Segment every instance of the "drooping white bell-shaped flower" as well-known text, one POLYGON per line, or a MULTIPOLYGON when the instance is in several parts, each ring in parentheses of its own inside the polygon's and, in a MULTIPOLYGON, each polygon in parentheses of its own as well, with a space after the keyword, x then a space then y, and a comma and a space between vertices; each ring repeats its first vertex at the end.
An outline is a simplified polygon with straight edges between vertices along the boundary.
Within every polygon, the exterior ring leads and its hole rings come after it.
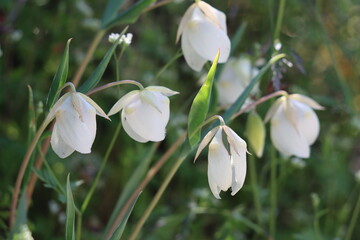
POLYGON ((130 137, 139 142, 145 142, 152 141, 156 142, 161 141, 165 138, 166 126, 169 120, 170 110, 168 97, 179 93, 160 86, 152 86, 139 90, 135 90, 130 92, 118 100, 111 109, 108 115, 110 116, 122 110, 121 116, 122 124, 124 129, 130 137))
MULTIPOLYGON (((230 58, 228 62, 225 64, 223 69, 220 74, 217 82, 217 86, 219 97, 219 103, 221 107, 227 107, 231 106, 242 93, 249 84, 253 77, 257 75, 259 71, 256 67, 253 66, 249 57, 245 56, 242 56, 238 58, 230 58)), ((250 96, 255 94, 259 91, 257 83, 252 91, 250 96)), ((248 98, 243 106, 246 106, 252 102, 250 98, 248 98)))
POLYGON ((226 62, 229 56, 231 45, 229 37, 227 36, 226 17, 224 13, 214 8, 210 5, 202 1, 197 1, 188 8, 181 21, 177 33, 177 43, 181 35, 181 46, 186 61, 191 68, 196 71, 200 71, 205 63, 214 59, 219 49, 220 51, 220 57, 218 61, 220 63, 226 62))
POLYGON ((218 199, 220 199, 220 191, 227 191, 231 186, 231 195, 234 196, 242 187, 244 183, 246 174, 246 161, 247 145, 245 141, 241 138, 230 128, 224 125, 215 128, 208 132, 200 144, 195 157, 195 160, 204 148, 209 144, 208 161, 208 180, 210 188, 214 196, 218 199))
POLYGON ((56 118, 51 138, 51 146, 55 153, 61 158, 65 158, 75 151, 85 154, 91 152, 91 148, 95 138, 96 132, 96 114, 108 119, 107 115, 103 111, 94 101, 87 96, 79 92, 70 92, 63 95, 52 108, 47 118, 49 120, 56 118))
POLYGON ((308 158, 310 155, 310 147, 318 137, 320 129, 319 119, 313 109, 320 110, 324 108, 313 100, 305 96, 298 94, 292 94, 283 96, 276 100, 276 101, 269 110, 265 118, 265 122, 271 119, 271 127, 270 129, 272 142, 277 150, 283 154, 286 157, 293 155, 302 158, 308 158))

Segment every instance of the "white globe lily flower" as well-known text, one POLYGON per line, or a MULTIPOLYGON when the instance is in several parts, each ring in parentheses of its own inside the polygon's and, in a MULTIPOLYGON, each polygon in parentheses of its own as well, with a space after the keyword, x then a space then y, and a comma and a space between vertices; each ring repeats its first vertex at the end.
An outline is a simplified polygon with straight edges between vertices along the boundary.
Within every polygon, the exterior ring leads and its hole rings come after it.
POLYGON ((245 141, 241 138, 230 128, 224 125, 215 128, 208 132, 207 134, 201 142, 197 151, 195 158, 196 159, 204 148, 209 144, 208 161, 208 180, 210 188, 215 198, 220 199, 220 191, 226 191, 231 187, 232 191, 230 195, 234 196, 242 187, 244 183, 246 174, 246 161, 247 145, 245 141))
POLYGON ((318 137, 320 128, 319 119, 313 109, 320 110, 324 109, 323 107, 313 100, 305 96, 298 94, 292 94, 283 96, 276 100, 276 101, 269 110, 265 118, 266 123, 271 118, 271 129, 270 127, 272 141, 276 149, 286 157, 293 155, 302 158, 308 158, 310 155, 310 147, 318 137))
MULTIPOLYGON (((219 95, 219 102, 220 106, 226 108, 232 105, 236 100, 242 93, 249 84, 253 77, 254 77, 258 74, 259 70, 253 66, 249 57, 243 56, 239 58, 230 58, 228 62, 224 66, 223 70, 221 72, 217 82, 217 87, 219 95)), ((259 91, 257 83, 251 92, 251 95, 256 95, 259 91)), ((249 97, 243 106, 244 107, 252 103, 251 99, 249 97)))
POLYGON ((144 142, 152 141, 156 142, 161 141, 165 138, 166 126, 169 120, 170 110, 168 97, 179 93, 160 86, 151 86, 143 89, 131 91, 116 102, 109 112, 109 116, 113 115, 122 110, 121 116, 122 124, 124 129, 130 137, 139 142, 146 143, 144 142))
POLYGON ((184 56, 187 63, 193 70, 200 71, 205 63, 214 59, 219 49, 220 51, 220 57, 218 62, 223 63, 227 61, 230 53, 231 44, 228 35, 227 37, 226 17, 224 13, 214 8, 208 4, 202 1, 197 1, 188 8, 181 21, 178 29, 176 42, 178 42, 181 35, 181 45, 184 56))
POLYGON ((85 154, 91 152, 91 148, 95 138, 96 132, 96 114, 108 119, 109 119, 102 109, 91 99, 87 96, 79 92, 72 91, 63 95, 56 103, 51 110, 47 118, 48 122, 55 118, 56 119, 51 138, 51 146, 55 153, 61 158, 65 158, 75 151, 85 154))

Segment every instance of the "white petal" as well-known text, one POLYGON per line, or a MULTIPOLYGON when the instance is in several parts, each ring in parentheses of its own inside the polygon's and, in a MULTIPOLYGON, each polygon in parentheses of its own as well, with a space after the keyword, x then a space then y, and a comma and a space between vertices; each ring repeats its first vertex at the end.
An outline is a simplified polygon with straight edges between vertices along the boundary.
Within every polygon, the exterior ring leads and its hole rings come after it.
POLYGON ((227 61, 230 53, 230 48, 231 44, 227 34, 215 25, 208 21, 200 20, 192 20, 189 25, 185 30, 183 34, 186 32, 188 35, 188 39, 193 49, 202 57, 208 60, 213 61, 219 49, 220 51, 219 63, 223 63, 227 61))
POLYGON ((216 134, 212 141, 211 141, 209 145, 208 160, 208 173, 221 190, 225 191, 231 186, 232 180, 232 170, 230 158, 229 154, 224 145, 222 141, 222 131, 223 130, 219 129, 216 134))
POLYGON ((242 154, 247 152, 247 145, 245 141, 235 133, 232 129, 227 126, 223 126, 223 129, 226 134, 231 147, 238 155, 242 156, 242 154))
POLYGON ((308 158, 310 154, 310 150, 309 145, 306 139, 301 135, 299 131, 297 131, 285 115, 284 110, 281 108, 273 117, 271 121, 271 138, 275 148, 285 155, 287 156, 294 155, 303 158, 308 158))
POLYGON ((106 114, 95 102, 96 101, 94 101, 89 97, 84 94, 80 93, 76 93, 78 94, 84 99, 93 107, 95 108, 98 115, 110 120, 108 116, 106 114))
POLYGON ((285 104, 286 98, 287 97, 283 96, 281 97, 275 101, 268 111, 265 117, 265 118, 264 122, 267 123, 274 115, 283 104, 285 104))
POLYGON ((152 141, 162 141, 165 137, 165 128, 169 119, 169 99, 161 94, 154 92, 162 105, 161 106, 161 112, 160 112, 152 106, 144 102, 139 99, 131 103, 123 109, 125 116, 128 122, 130 127, 139 135, 143 138, 152 141))
POLYGON ((319 120, 315 112, 308 106, 300 102, 295 102, 296 107, 297 105, 298 121, 298 129, 301 135, 306 139, 308 144, 311 145, 314 143, 317 138, 319 134, 320 128, 319 120))
POLYGON ((155 94, 151 91, 145 89, 141 91, 140 92, 140 99, 144 102, 150 105, 160 112, 161 114, 162 108, 161 110, 162 104, 159 99, 158 96, 160 94, 155 94))
POLYGON ((95 138, 96 132, 96 111, 88 102, 81 98, 81 114, 74 108, 74 101, 71 100, 74 98, 67 98, 59 108, 56 119, 58 128, 58 132, 63 141, 68 145, 73 148, 77 151, 81 153, 91 153, 91 147, 95 138))
POLYGON ((292 94, 288 96, 290 97, 289 98, 296 100, 305 104, 309 106, 314 109, 319 110, 323 110, 324 108, 324 107, 317 103, 317 102, 306 96, 298 94, 292 94))
POLYGON ((54 104, 49 113, 46 119, 46 121, 49 121, 50 122, 54 117, 55 119, 56 113, 57 112, 59 108, 62 104, 66 98, 70 97, 70 93, 67 93, 65 94, 54 104))
POLYGON ((213 7, 207 3, 202 1, 199 1, 198 4, 199 7, 209 19, 212 23, 216 25, 226 33, 227 32, 226 23, 226 15, 222 12, 213 7))
POLYGON ((139 90, 135 90, 128 93, 118 100, 110 110, 108 114, 108 116, 109 116, 113 115, 122 110, 122 108, 123 108, 131 102, 136 100, 136 98, 139 98, 139 90))
POLYGON ((185 60, 190 67, 191 68, 196 71, 200 71, 207 60, 198 54, 193 48, 190 43, 188 39, 188 35, 187 31, 184 31, 182 36, 181 39, 181 45, 185 60))
POLYGON ((205 136, 199 145, 198 149, 195 156, 194 161, 195 163, 195 161, 198 157, 201 152, 209 143, 217 132, 219 128, 219 127, 220 126, 216 127, 209 131, 205 136))
POLYGON ((159 92, 164 95, 167 96, 172 96, 180 93, 175 91, 174 91, 168 88, 161 86, 151 86, 144 89, 147 89, 145 90, 159 92))
POLYGON ((133 130, 128 123, 126 118, 125 117, 123 112, 121 115, 122 124, 124 129, 129 136, 136 141, 139 142, 143 143, 148 142, 148 140, 142 137, 135 132, 133 130))
POLYGON ((231 195, 234 196, 242 187, 244 183, 246 175, 246 164, 247 166, 246 159, 246 150, 241 150, 240 155, 236 153, 232 147, 230 149, 232 156, 232 157, 233 179, 231 189, 232 187, 232 191, 231 195))
POLYGON ((220 199, 221 199, 220 195, 218 194, 222 191, 221 190, 217 184, 216 185, 215 181, 210 173, 210 168, 208 168, 208 181, 211 191, 215 197, 215 198, 220 199))
POLYGON ((53 129, 51 137, 51 145, 54 152, 61 158, 65 158, 69 156, 70 154, 74 152, 74 149, 69 146, 63 141, 59 135, 57 125, 57 123, 55 123, 53 129))
POLYGON ((181 34, 183 33, 185 27, 188 23, 192 15, 195 8, 197 8, 197 5, 194 3, 188 8, 181 20, 177 33, 176 41, 177 43, 179 39, 181 34))

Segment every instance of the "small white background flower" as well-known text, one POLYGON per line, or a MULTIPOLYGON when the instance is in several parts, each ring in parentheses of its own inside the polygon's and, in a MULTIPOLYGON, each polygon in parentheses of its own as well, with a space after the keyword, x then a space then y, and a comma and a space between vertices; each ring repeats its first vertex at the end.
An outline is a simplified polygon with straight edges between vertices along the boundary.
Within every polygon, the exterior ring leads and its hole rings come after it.
MULTIPOLYGON (((238 58, 230 58, 228 62, 225 64, 217 82, 217 87, 219 95, 219 102, 222 107, 228 107, 233 104, 236 100, 242 93, 249 84, 252 78, 258 74, 259 70, 252 65, 250 58, 245 56, 242 56, 238 58)), ((250 94, 255 95, 259 91, 257 83, 250 94)), ((244 106, 248 105, 252 101, 248 98, 244 106)))
POLYGON ((109 112, 109 116, 114 114, 122 110, 121 116, 122 124, 124 129, 130 137, 139 142, 155 141, 153 142, 161 141, 165 138, 166 126, 169 120, 170 110, 168 97, 178 93, 167 88, 158 86, 152 86, 139 90, 135 90, 130 92, 118 100, 109 112))
POLYGON ((234 196, 242 187, 244 183, 246 174, 246 159, 247 145, 245 141, 241 138, 230 128, 224 125, 225 126, 220 126, 213 129, 206 135, 200 144, 196 154, 195 160, 204 148, 209 144, 208 161, 208 180, 210 188, 214 196, 218 199, 220 199, 220 191, 226 191, 231 187, 232 191, 230 195, 234 196))
POLYGON ((269 110, 264 121, 268 121, 271 117, 271 136, 272 142, 277 150, 279 151, 286 157, 293 155, 302 158, 308 158, 310 155, 310 145, 312 145, 318 137, 320 128, 319 119, 313 109, 321 110, 324 108, 313 100, 305 96, 298 94, 293 94, 280 97, 269 110))
POLYGON ((181 46, 186 61, 191 68, 196 71, 200 71, 207 60, 212 61, 220 48, 220 57, 218 62, 222 63, 226 62, 229 56, 231 44, 227 35, 226 18, 225 14, 202 1, 198 1, 190 6, 185 13, 180 23, 177 34, 177 42, 181 35, 181 46))
POLYGON ((51 138, 51 145, 55 153, 61 158, 65 158, 75 151, 82 153, 90 153, 92 145, 94 141, 96 133, 96 114, 106 118, 108 118, 101 108, 92 100, 84 94, 77 92, 71 92, 63 95, 57 102, 51 110, 49 114, 48 119, 56 118, 51 138))

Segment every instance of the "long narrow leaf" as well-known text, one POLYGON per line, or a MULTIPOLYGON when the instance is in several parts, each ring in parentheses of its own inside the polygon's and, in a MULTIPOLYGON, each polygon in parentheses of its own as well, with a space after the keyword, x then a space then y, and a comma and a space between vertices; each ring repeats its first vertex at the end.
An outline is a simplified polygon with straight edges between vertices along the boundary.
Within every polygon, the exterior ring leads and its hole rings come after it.
POLYGON ((271 66, 273 64, 277 61, 285 56, 284 54, 280 54, 278 55, 273 57, 259 72, 251 81, 248 86, 247 86, 243 92, 231 106, 222 116, 225 122, 228 122, 232 116, 240 110, 245 101, 248 97, 256 84, 262 77, 267 71, 271 66))
POLYGON ((63 54, 61 62, 58 68, 51 85, 47 99, 46 105, 47 109, 50 109, 53 105, 59 96, 59 92, 58 91, 66 81, 68 75, 69 61, 69 47, 71 40, 70 38, 67 42, 65 50, 63 54))
POLYGON ((106 22, 105 25, 102 25, 102 28, 107 28, 113 25, 126 24, 130 24, 136 22, 139 17, 142 13, 148 6, 156 1, 157 0, 140 0, 130 8, 122 12, 115 18, 111 21, 110 22, 106 22))
POLYGON ((140 165, 138 166, 131 176, 131 178, 127 182, 117 202, 110 218, 105 229, 104 233, 105 237, 107 235, 117 216, 122 209, 125 203, 129 198, 145 175, 149 167, 150 161, 154 153, 156 148, 155 147, 155 143, 152 148, 148 151, 145 154, 144 161, 141 161, 140 165))
POLYGON ((68 174, 67 179, 66 189, 67 195, 66 219, 66 240, 74 240, 75 238, 75 206, 71 189, 70 182, 70 174, 68 174))
POLYGON ((141 191, 134 201, 131 206, 127 211, 124 216, 122 220, 117 227, 110 239, 111 240, 117 240, 121 239, 123 233, 129 217, 136 203, 138 198, 141 193, 141 191))
POLYGON ((21 237, 25 235, 29 230, 27 224, 27 199, 26 195, 27 191, 26 186, 22 191, 21 195, 17 211, 16 210, 16 215, 15 222, 13 230, 11 234, 11 238, 9 239, 22 239, 21 237))
POLYGON ((190 145, 193 146, 199 142, 201 133, 201 129, 197 129, 204 121, 207 115, 209 108, 214 77, 220 53, 218 52, 211 67, 209 71, 206 79, 204 83, 200 89, 193 102, 190 110, 188 124, 188 133, 190 145))
POLYGON ((116 16, 117 11, 119 10, 122 5, 124 1, 122 0, 109 0, 105 9, 103 17, 101 22, 101 26, 105 26, 108 22, 112 21, 116 16))
MULTIPOLYGON (((98 84, 102 77, 108 65, 115 50, 117 46, 117 41, 115 41, 115 42, 112 46, 107 52, 103 58, 100 63, 94 71, 81 87, 77 90, 83 93, 85 93, 89 91, 95 87, 98 84)), ((127 31, 128 27, 129 26, 125 27, 123 31, 121 32, 120 37, 127 31)))

